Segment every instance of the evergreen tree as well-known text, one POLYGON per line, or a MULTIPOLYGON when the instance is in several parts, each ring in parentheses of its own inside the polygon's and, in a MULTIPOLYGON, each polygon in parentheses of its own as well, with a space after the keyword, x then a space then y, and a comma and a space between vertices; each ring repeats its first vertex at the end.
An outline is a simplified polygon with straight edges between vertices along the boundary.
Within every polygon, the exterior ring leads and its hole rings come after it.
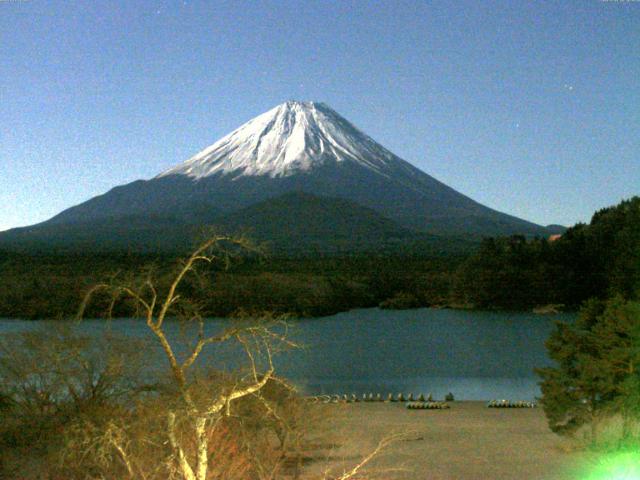
POLYGON ((541 376, 542 405, 552 431, 559 433, 571 433, 585 424, 591 424, 593 428, 592 432, 595 436, 596 419, 604 406, 597 369, 591 368, 597 364, 592 361, 597 351, 590 332, 598 317, 604 310, 602 303, 596 300, 585 303, 575 324, 557 322, 555 330, 547 341, 546 346, 552 359, 556 361, 557 367, 537 369, 537 373, 541 376))
POLYGON ((609 394, 611 402, 609 407, 613 413, 619 412, 623 421, 623 435, 625 439, 629 437, 631 420, 640 413, 640 408, 638 404, 640 397, 638 377, 640 365, 640 304, 633 302, 625 302, 621 296, 617 296, 607 301, 605 310, 592 330, 593 340, 597 347, 599 354, 599 364, 607 381, 606 390, 609 394))
POLYGON ((621 414, 623 421, 623 436, 628 437, 630 421, 640 415, 640 304, 626 301, 619 295, 607 301, 592 299, 584 304, 575 323, 559 322, 546 344, 550 357, 558 363, 556 367, 536 369, 541 378, 542 404, 551 429, 558 433, 571 433, 584 425, 590 425, 592 440, 596 441, 597 421, 605 415, 621 414))

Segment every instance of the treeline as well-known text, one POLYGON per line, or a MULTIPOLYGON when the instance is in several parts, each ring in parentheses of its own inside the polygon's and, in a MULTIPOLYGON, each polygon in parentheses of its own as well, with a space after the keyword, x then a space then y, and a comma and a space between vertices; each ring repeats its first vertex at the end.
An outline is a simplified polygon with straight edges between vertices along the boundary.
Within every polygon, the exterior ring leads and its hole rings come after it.
MULTIPOLYGON (((209 316, 230 316, 239 312, 252 313, 268 312, 301 316, 323 316, 355 308, 367 308, 382 305, 391 308, 448 304, 453 286, 454 271, 465 258, 459 257, 437 258, 374 256, 299 258, 267 258, 236 258, 229 263, 228 268, 212 267, 197 278, 192 278, 182 286, 184 292, 197 302, 201 311, 209 316)), ((5 253, 0 253, 0 316, 29 319, 64 317, 74 315, 86 292, 95 284, 124 278, 145 269, 152 270, 159 282, 168 281, 177 264, 176 255, 154 256, 129 253, 96 255, 82 254, 48 255, 43 253, 31 255, 5 253)), ((108 300, 94 302, 88 316, 102 316, 107 309, 108 300)), ((126 301, 115 305, 114 315, 127 316, 131 311, 126 301)))
POLYGON ((590 224, 577 224, 555 240, 545 239, 528 240, 520 236, 484 240, 477 252, 464 262, 456 274, 454 295, 460 302, 470 304, 478 308, 528 309, 544 304, 561 304, 569 308, 576 308, 589 298, 605 298, 616 295, 629 299, 640 293, 640 197, 634 197, 615 206, 603 209, 594 214, 590 224))
POLYGON ((142 255, 126 254, 71 254, 61 255, 41 253, 26 254, 0 251, 0 317, 31 319, 44 319, 71 316, 77 310, 86 292, 98 282, 105 281, 119 272, 134 271, 152 263, 167 263, 169 259, 142 255))

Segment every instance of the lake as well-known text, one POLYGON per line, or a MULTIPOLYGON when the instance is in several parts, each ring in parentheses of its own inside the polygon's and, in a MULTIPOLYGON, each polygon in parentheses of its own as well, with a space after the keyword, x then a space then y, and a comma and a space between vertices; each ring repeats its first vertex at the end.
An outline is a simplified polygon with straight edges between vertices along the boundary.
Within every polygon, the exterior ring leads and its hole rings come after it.
MULTIPOLYGON (((308 394, 378 393, 431 394, 437 399, 451 391, 458 400, 486 400, 493 399, 534 400, 540 391, 532 368, 551 364, 543 344, 558 320, 571 321, 576 317, 573 313, 544 316, 528 313, 506 313, 429 309, 403 310, 360 309, 320 318, 296 320, 291 335, 295 340, 304 344, 305 348, 280 354, 275 361, 278 373, 290 379, 308 394)), ((89 332, 97 332, 107 327, 136 337, 149 335, 142 320, 120 319, 109 322, 102 320, 84 320, 81 327, 89 332)), ((40 322, 0 319, 0 334, 36 328, 47 324, 40 322)), ((227 351, 218 355, 216 366, 229 368, 237 361, 237 352, 227 351)), ((194 338, 174 321, 166 326, 173 339, 194 338)), ((212 319, 207 324, 207 330, 213 332, 224 324, 224 320, 212 319)), ((159 353, 150 346, 149 363, 159 353)))

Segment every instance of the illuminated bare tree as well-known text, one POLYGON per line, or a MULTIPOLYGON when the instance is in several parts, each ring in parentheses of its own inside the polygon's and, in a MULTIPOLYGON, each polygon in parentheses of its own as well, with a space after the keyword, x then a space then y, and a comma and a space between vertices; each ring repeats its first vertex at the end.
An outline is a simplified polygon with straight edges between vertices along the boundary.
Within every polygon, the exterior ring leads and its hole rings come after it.
MULTIPOLYGON (((214 236, 203 243, 182 263, 163 294, 151 275, 125 283, 98 284, 89 291, 81 306, 77 317, 81 319, 89 302, 97 292, 108 292, 110 299, 109 313, 120 299, 126 298, 133 302, 137 312, 159 343, 170 366, 171 380, 178 392, 181 406, 167 409, 166 434, 173 453, 173 461, 179 477, 185 480, 204 480, 208 478, 210 456, 209 447, 210 434, 223 416, 230 416, 233 402, 248 396, 260 397, 259 392, 270 382, 277 381, 272 359, 274 351, 284 346, 294 346, 286 337, 286 324, 269 317, 267 324, 263 319, 251 325, 228 328, 215 335, 205 335, 204 320, 198 310, 178 293, 181 284, 189 274, 197 275, 197 267, 201 264, 209 264, 226 259, 229 249, 256 250, 247 239, 227 236, 214 236), (249 366, 249 373, 227 386, 223 386, 214 393, 198 391, 198 386, 189 372, 208 346, 234 340, 244 349, 249 366), (177 315, 198 326, 197 338, 185 355, 178 355, 175 346, 168 337, 165 328, 166 318, 177 315), (180 410, 184 412, 183 421, 178 418, 180 410)), ((123 448, 111 438, 131 477, 135 475, 123 448)))

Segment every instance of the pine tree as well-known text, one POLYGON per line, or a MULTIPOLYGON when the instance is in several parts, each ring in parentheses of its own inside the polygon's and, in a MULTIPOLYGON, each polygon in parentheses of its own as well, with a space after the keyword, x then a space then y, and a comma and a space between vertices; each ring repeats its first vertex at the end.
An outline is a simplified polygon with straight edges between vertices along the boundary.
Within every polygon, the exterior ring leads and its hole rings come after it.
POLYGON ((630 436, 630 421, 640 413, 640 408, 637 404, 640 400, 640 391, 638 391, 638 371, 640 367, 640 304, 633 302, 625 302, 622 297, 617 296, 607 301, 605 310, 594 327, 592 333, 599 352, 599 363, 608 381, 607 390, 610 402, 609 408, 614 413, 619 413, 623 421, 623 439, 626 440, 630 436))
POLYGON ((607 301, 591 300, 584 304, 575 323, 559 322, 546 344, 550 357, 558 363, 556 367, 536 369, 541 378, 542 404, 551 429, 558 433, 571 433, 583 425, 590 425, 592 441, 596 440, 598 420, 605 415, 621 414, 623 421, 623 436, 628 438, 630 421, 640 413, 640 304, 626 301, 618 296, 607 301))
POLYGON ((603 310, 602 304, 595 300, 587 303, 582 310, 575 324, 558 322, 554 331, 546 343, 550 357, 557 362, 557 367, 538 369, 537 372, 541 377, 542 404, 551 429, 558 433, 571 433, 586 423, 590 423, 593 427, 592 432, 594 436, 597 416, 602 406, 596 379, 598 373, 588 367, 596 350, 589 333, 597 317, 603 310))

